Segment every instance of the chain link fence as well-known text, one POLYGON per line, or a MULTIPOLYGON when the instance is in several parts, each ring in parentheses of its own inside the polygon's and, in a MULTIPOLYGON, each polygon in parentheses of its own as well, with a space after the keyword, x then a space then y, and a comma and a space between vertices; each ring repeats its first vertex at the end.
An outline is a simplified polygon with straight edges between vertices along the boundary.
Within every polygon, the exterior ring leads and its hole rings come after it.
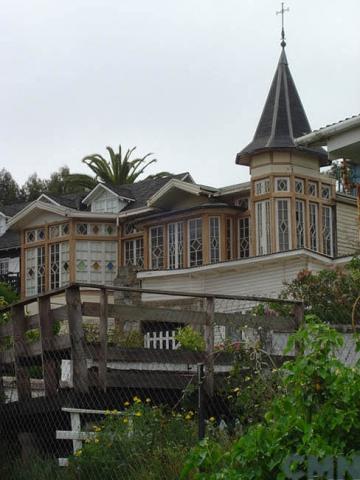
MULTIPOLYGON (((171 292, 75 284, 66 288, 24 301, 1 310, 0 451, 0 478, 20 479, 52 477, 62 479, 177 479, 189 450, 206 434, 216 429, 226 435, 238 434, 245 427, 261 418, 264 409, 277 390, 276 374, 278 366, 296 352, 290 351, 284 357, 284 347, 288 337, 303 322, 304 308, 300 302, 265 298, 171 292)), ((349 363, 354 360, 355 350, 349 340, 343 355, 349 363)))

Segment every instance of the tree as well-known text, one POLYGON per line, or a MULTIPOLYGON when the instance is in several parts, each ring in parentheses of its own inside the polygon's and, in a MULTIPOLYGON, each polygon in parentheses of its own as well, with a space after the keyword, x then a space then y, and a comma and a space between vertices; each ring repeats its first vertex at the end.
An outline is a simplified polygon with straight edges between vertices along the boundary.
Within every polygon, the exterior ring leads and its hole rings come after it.
POLYGON ((7 170, 3 168, 0 172, 0 204, 9 204, 20 199, 20 191, 19 187, 17 183, 13 178, 11 174, 7 170))
POLYGON ((27 201, 32 201, 37 199, 42 193, 46 192, 47 188, 47 181, 40 178, 37 174, 38 173, 34 173, 29 176, 27 180, 23 186, 22 189, 23 194, 27 201))
POLYGON ((47 192, 51 194, 58 195, 62 195, 68 193, 75 193, 84 191, 84 187, 75 183, 69 182, 69 177, 71 176, 69 168, 70 167, 64 166, 60 167, 58 171, 51 174, 50 178, 47 182, 47 192))
MULTIPOLYGON (((147 160, 153 153, 148 153, 142 157, 131 159, 131 156, 137 147, 129 148, 123 156, 121 144, 117 153, 110 147, 105 147, 109 153, 110 160, 106 160, 101 154, 94 154, 84 157, 82 161, 91 169, 95 176, 83 174, 73 174, 69 175, 68 180, 69 184, 81 186, 89 190, 95 187, 99 181, 107 184, 114 185, 132 184, 140 177, 149 166, 157 161, 156 159, 147 160)), ((161 172, 155 176, 167 176, 168 172, 161 172)))

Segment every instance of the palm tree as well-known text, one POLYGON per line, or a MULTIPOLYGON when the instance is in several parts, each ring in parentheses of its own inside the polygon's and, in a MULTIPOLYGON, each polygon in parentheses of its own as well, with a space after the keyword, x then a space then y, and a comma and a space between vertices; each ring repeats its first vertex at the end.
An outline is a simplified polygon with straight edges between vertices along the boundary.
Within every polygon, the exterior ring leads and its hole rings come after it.
MULTIPOLYGON (((157 161, 155 158, 147 161, 148 157, 154 154, 149 153, 142 157, 131 159, 130 158, 136 147, 127 150, 124 156, 122 154, 122 148, 120 144, 118 154, 110 146, 106 147, 110 157, 110 161, 106 160, 102 155, 98 154, 88 155, 81 160, 91 169, 95 176, 84 174, 71 174, 67 177, 69 184, 73 185, 75 184, 86 189, 90 190, 96 186, 99 181, 114 186, 134 183, 145 170, 149 166, 157 161)), ((168 176, 169 172, 161 172, 151 177, 168 176)))

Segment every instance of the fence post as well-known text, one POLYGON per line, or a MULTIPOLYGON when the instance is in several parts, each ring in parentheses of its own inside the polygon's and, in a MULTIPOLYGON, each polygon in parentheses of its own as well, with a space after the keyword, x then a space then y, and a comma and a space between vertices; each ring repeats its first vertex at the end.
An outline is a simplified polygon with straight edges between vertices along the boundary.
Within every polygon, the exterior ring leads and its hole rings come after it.
POLYGON ((205 423, 204 400, 204 364, 197 364, 198 390, 198 437, 201 441, 205 436, 205 423))
POLYGON ((43 297, 38 299, 40 334, 42 353, 41 351, 42 358, 43 380, 44 378, 45 395, 55 395, 57 391, 58 378, 57 377, 57 367, 55 359, 50 356, 54 354, 53 349, 53 339, 54 335, 52 321, 52 315, 50 303, 50 297, 43 297))
MULTIPOLYGON (((304 322, 304 304, 302 303, 298 303, 294 305, 293 313, 295 322, 295 333, 300 329, 304 322)), ((304 353, 300 350, 300 346, 296 341, 295 348, 295 356, 299 356, 297 355, 304 353)))
POLYGON ((214 297, 206 297, 205 311, 206 315, 206 321, 204 331, 205 335, 206 357, 206 361, 205 365, 206 367, 205 378, 206 390, 209 397, 212 397, 214 393, 214 320, 215 302, 214 297))
POLYGON ((108 335, 108 296, 107 291, 105 288, 100 291, 100 326, 99 330, 100 344, 100 348, 98 364, 98 379, 100 388, 105 392, 107 387, 106 383, 107 369, 107 357, 108 335))
POLYGON ((80 290, 78 286, 72 286, 67 288, 65 293, 68 313, 69 331, 71 350, 71 355, 73 370, 73 386, 75 391, 81 393, 88 393, 89 387, 87 364, 85 352, 85 341, 82 323, 82 318, 81 303, 80 290))
POLYGON ((24 305, 16 305, 11 308, 11 318, 13 330, 14 350, 14 360, 16 383, 19 401, 23 401, 31 399, 31 386, 29 373, 26 366, 21 364, 20 358, 26 356, 26 344, 25 340, 26 324, 24 310, 24 305))

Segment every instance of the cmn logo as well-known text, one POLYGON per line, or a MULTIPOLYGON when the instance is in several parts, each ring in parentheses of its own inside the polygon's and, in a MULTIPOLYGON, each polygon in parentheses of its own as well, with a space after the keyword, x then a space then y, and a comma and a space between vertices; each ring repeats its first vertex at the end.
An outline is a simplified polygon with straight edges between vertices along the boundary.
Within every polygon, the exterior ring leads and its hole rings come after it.
POLYGON ((305 479, 309 480, 323 478, 329 480, 345 480, 349 479, 358 480, 360 479, 360 456, 354 456, 350 459, 340 456, 335 458, 330 456, 325 457, 320 460, 314 456, 309 456, 307 457, 295 454, 286 458, 282 465, 282 470, 286 477, 284 478, 291 480, 301 480, 305 479), (299 470, 307 459, 307 471, 299 470))

